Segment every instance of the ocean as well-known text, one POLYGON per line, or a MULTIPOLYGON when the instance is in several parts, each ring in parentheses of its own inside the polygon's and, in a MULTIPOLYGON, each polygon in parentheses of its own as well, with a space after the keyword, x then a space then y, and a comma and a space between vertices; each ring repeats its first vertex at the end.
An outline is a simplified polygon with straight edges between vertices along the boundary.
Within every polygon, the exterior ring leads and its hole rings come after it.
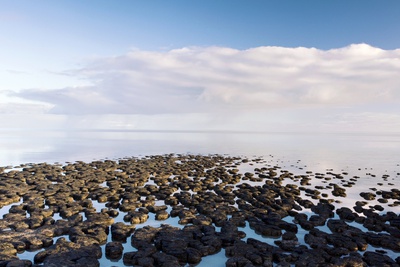
POLYGON ((189 132, 137 131, 123 131, 103 130, 83 131, 25 130, 1 129, 0 134, 0 165, 17 165, 23 163, 35 163, 46 162, 50 163, 82 160, 87 161, 103 159, 107 158, 112 159, 144 155, 167 154, 173 153, 180 154, 220 154, 244 156, 265 156, 272 155, 277 158, 292 160, 300 160, 311 167, 324 168, 341 168, 360 167, 374 168, 378 171, 390 171, 395 169, 400 162, 400 134, 340 133, 278 133, 216 132, 189 132))

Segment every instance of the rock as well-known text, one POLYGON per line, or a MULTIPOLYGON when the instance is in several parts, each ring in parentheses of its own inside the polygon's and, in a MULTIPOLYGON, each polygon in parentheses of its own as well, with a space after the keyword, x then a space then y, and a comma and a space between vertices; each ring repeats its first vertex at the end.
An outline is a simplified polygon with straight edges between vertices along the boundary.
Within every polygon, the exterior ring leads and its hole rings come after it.
POLYGON ((163 206, 149 206, 147 207, 149 211, 149 212, 156 213, 160 211, 164 211, 167 210, 168 207, 165 205, 161 205, 163 206))
POLYGON ((179 260, 175 257, 162 252, 157 252, 159 253, 155 253, 151 256, 154 258, 156 267, 157 266, 168 267, 175 267, 180 266, 179 260))
POLYGON ((169 236, 167 237, 156 241, 156 247, 158 248, 165 253, 169 255, 171 255, 178 259, 181 262, 187 262, 187 255, 188 243, 185 239, 177 237, 169 236))
POLYGON ((374 200, 376 196, 375 194, 368 192, 361 192, 360 195, 362 197, 366 200, 374 200))
POLYGON ((343 188, 336 184, 333 184, 334 190, 332 191, 332 195, 339 197, 345 197, 347 196, 345 192, 346 192, 345 188, 343 188))
POLYGON ((248 267, 253 266, 250 260, 249 260, 242 256, 236 256, 238 257, 233 257, 228 259, 225 266, 228 267, 235 267, 244 266, 248 267))
POLYGON ((388 203, 388 200, 384 198, 379 198, 377 201, 380 203, 388 203))
POLYGON ((155 260, 153 258, 147 257, 143 257, 145 258, 138 258, 137 261, 137 265, 144 267, 153 267, 154 265, 155 260))
POLYGON ((156 220, 165 220, 169 218, 169 214, 168 212, 164 210, 159 210, 161 211, 157 211, 155 217, 156 220))
MULTIPOLYGON (((243 257, 247 259, 252 264, 258 265, 262 265, 263 263, 263 258, 258 251, 258 250, 253 247, 253 246, 242 241, 238 241, 233 244, 233 245, 226 248, 225 252, 226 256, 234 258, 241 257, 243 257)), ((237 261, 233 260, 232 259, 232 264, 237 261)))
POLYGON ((129 212, 130 219, 130 223, 133 224, 140 224, 146 222, 149 216, 148 215, 148 214, 141 212, 129 212))
POLYGON ((329 255, 322 249, 318 249, 314 250, 308 250, 302 253, 295 262, 295 265, 300 267, 315 266, 329 266, 329 255))
POLYGON ((123 251, 123 247, 121 243, 119 242, 110 242, 106 244, 105 251, 106 257, 110 259, 120 259, 122 256, 123 251))
POLYGON ((157 253, 157 249, 153 246, 149 245, 149 246, 144 247, 137 251, 124 253, 123 257, 123 261, 125 265, 132 265, 149 266, 153 266, 155 260, 151 257, 152 254, 157 253))
POLYGON ((336 212, 339 215, 340 219, 350 221, 354 221, 358 216, 357 214, 352 212, 352 210, 346 207, 344 207, 337 209, 336 212))
POLYGON ((30 267, 32 266, 32 262, 28 260, 12 260, 7 263, 6 267, 30 267))
POLYGON ((195 225, 211 225, 212 223, 212 219, 206 216, 203 215, 200 215, 196 216, 196 217, 192 219, 192 223, 195 225))
POLYGON ((132 234, 135 229, 135 226, 133 225, 127 225, 122 222, 118 222, 111 225, 111 233, 113 241, 119 241, 124 242, 130 234, 132 234))
POLYGON ((24 241, 26 245, 26 249, 35 250, 37 250, 43 247, 43 243, 42 240, 35 236, 27 236, 24 240, 24 241))
POLYGON ((330 219, 327 224, 328 227, 332 232, 337 233, 341 233, 348 229, 349 227, 346 223, 346 222, 342 220, 330 219))
POLYGON ((358 246, 356 242, 353 241, 351 237, 346 236, 338 234, 331 234, 326 236, 326 238, 329 244, 331 244, 336 247, 339 248, 348 250, 348 251, 344 251, 344 254, 348 254, 348 252, 349 251, 356 251, 358 250, 358 246))
POLYGON ((310 247, 314 249, 318 248, 322 246, 323 248, 327 243, 327 241, 325 237, 316 236, 311 234, 306 234, 304 240, 305 238, 305 242, 310 245, 310 247))
POLYGON ((17 250, 15 249, 13 244, 11 243, 1 242, 0 245, 0 254, 4 255, 15 256, 17 254, 17 250))
POLYGON ((91 222, 95 224, 105 226, 109 226, 113 224, 114 223, 114 219, 109 216, 109 214, 105 213, 91 213, 86 215, 88 223, 89 222, 91 222))
POLYGON ((86 221, 72 228, 71 228, 69 232, 69 236, 70 240, 77 243, 81 243, 83 245, 100 244, 104 244, 107 242, 108 228, 109 227, 99 225, 96 223, 86 221))
POLYGON ((0 266, 7 266, 7 264, 11 263, 9 262, 17 261, 19 260, 17 256, 9 255, 0 253, 0 266))
POLYGON ((44 266, 58 266, 62 262, 64 266, 75 266, 78 264, 81 266, 97 267, 101 265, 98 260, 102 255, 101 248, 96 245, 86 246, 82 246, 78 244, 66 241, 64 238, 59 238, 57 242, 46 250, 42 251, 38 253, 34 256, 35 263, 43 263, 44 266))
POLYGON ((367 251, 368 252, 365 252, 363 256, 363 260, 369 265, 367 266, 380 266, 384 267, 385 266, 389 267, 390 266, 394 266, 398 264, 394 261, 394 260, 387 256, 379 253, 367 251))
POLYGON ((190 264, 196 264, 200 262, 203 255, 202 254, 200 251, 194 248, 190 247, 188 247, 186 251, 187 255, 187 262, 190 264))
POLYGON ((234 244, 236 240, 240 240, 242 238, 239 233, 237 226, 230 222, 226 222, 221 228, 221 232, 218 235, 222 242, 222 246, 225 247, 234 244))
POLYGON ((187 250, 189 247, 189 243, 193 238, 193 234, 188 231, 183 231, 179 228, 168 226, 166 225, 161 228, 156 235, 155 242, 156 247, 165 253, 173 256, 183 263, 188 263, 188 255, 187 250))
POLYGON ((131 238, 132 246, 138 249, 142 247, 148 247, 154 240, 156 235, 160 229, 155 228, 150 226, 146 226, 142 228, 136 229, 131 238))
POLYGON ((119 214, 118 210, 113 209, 109 209, 105 212, 111 217, 114 218, 118 216, 119 214))
POLYGON ((185 225, 189 223, 192 223, 192 220, 196 217, 193 211, 184 209, 181 209, 178 214, 179 218, 180 218, 179 223, 180 224, 185 225))

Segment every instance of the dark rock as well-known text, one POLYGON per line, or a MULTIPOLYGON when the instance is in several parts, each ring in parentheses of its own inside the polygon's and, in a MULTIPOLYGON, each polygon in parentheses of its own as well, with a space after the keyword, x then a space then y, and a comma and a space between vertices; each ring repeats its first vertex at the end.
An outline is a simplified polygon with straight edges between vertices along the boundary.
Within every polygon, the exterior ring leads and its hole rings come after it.
POLYGON ((304 240, 305 238, 305 242, 310 245, 310 247, 314 249, 318 248, 327 244, 327 241, 325 237, 321 237, 310 234, 306 234, 304 240))
POLYGON ((298 239, 295 233, 296 232, 290 232, 289 231, 285 232, 282 236, 282 240, 293 240, 297 241, 298 239))
POLYGON ((316 266, 329 266, 328 262, 329 264, 328 258, 325 251, 321 249, 317 249, 317 250, 306 251, 300 254, 298 258, 297 258, 295 262, 295 266, 299 267, 316 266))
POLYGON ((212 235, 206 235, 201 238, 201 241, 204 245, 206 250, 205 253, 202 254, 205 256, 214 254, 220 251, 222 247, 222 241, 219 237, 212 235))
POLYGON ((155 228, 150 226, 146 226, 142 228, 136 229, 131 238, 132 246, 138 249, 142 247, 148 247, 154 240, 156 235, 160 229, 155 228))
POLYGON ((237 256, 228 259, 225 265, 227 267, 244 267, 244 266, 248 267, 253 266, 250 260, 249 260, 242 256, 237 256))
POLYGON ((7 263, 6 267, 30 267, 32 266, 32 262, 28 260, 12 260, 7 263))
POLYGON ((241 238, 239 234, 238 227, 234 225, 234 224, 230 222, 226 222, 221 228, 221 231, 218 236, 222 242, 222 246, 225 247, 234 244, 236 240, 240 240, 241 238))
POLYGON ((336 258, 332 259, 332 264, 334 264, 334 266, 343 267, 351 266, 352 267, 365 267, 366 265, 364 261, 362 259, 361 255, 359 256, 351 256, 340 258, 336 258))
POLYGON ((335 233, 341 233, 348 229, 349 227, 346 223, 346 222, 342 220, 330 219, 329 221, 328 219, 327 225, 330 230, 335 233))
POLYGON ((328 243, 338 248, 345 249, 346 249, 349 251, 356 251, 358 250, 358 246, 357 243, 352 240, 352 238, 344 235, 336 234, 331 234, 333 235, 328 235, 326 239, 327 239, 328 243))
POLYGON ((202 215, 199 215, 194 218, 193 217, 192 223, 195 225, 211 225, 212 223, 212 219, 206 216, 202 215))
POLYGON ((358 215, 352 212, 352 210, 346 207, 343 207, 338 209, 337 208, 336 213, 339 215, 340 219, 350 221, 354 221, 358 215))
POLYGON ((105 251, 106 257, 110 259, 120 259, 122 256, 123 251, 123 247, 121 243, 119 242, 111 242, 106 244, 105 251))
POLYGON ((69 237, 72 242, 83 244, 81 245, 87 246, 93 244, 104 244, 107 242, 108 228, 104 226, 100 226, 100 225, 85 221, 85 222, 70 229, 69 233, 69 237))
POLYGON ((137 251, 124 253, 123 257, 123 261, 125 265, 133 265, 150 266, 154 266, 150 264, 154 264, 154 260, 155 259, 151 258, 151 255, 157 252, 157 250, 154 246, 150 245, 144 247, 137 251))
POLYGON ((155 266, 154 264, 155 260, 152 258, 148 257, 144 257, 142 258, 138 258, 137 261, 137 265, 144 267, 151 267, 155 266))
POLYGON ((171 255, 178 259, 181 262, 187 262, 187 253, 186 251, 188 248, 189 243, 184 239, 182 238, 171 236, 169 236, 155 242, 158 242, 158 247, 156 244, 156 247, 163 251, 165 253, 169 255, 171 255))
POLYGON ((43 263, 44 266, 59 266, 60 262, 65 266, 92 266, 96 267, 100 265, 98 260, 102 255, 101 248, 96 245, 87 246, 85 247, 78 244, 66 241, 64 238, 59 238, 56 243, 47 249, 36 254, 34 258, 35 263, 43 263))
POLYGON ((193 219, 196 217, 193 211, 184 209, 183 209, 181 210, 180 210, 178 215, 180 219, 179 222, 179 224, 185 225, 189 223, 192 223, 193 219))
POLYGON ((367 251, 368 252, 365 252, 363 256, 363 260, 369 265, 367 266, 379 266, 386 267, 398 265, 397 264, 394 260, 387 256, 379 253, 367 251))
POLYGON ((19 260, 17 256, 9 255, 0 253, 0 266, 3 267, 7 266, 7 264, 13 261, 15 261, 19 260))
POLYGON ((366 200, 374 200, 376 196, 375 194, 368 192, 361 192, 360 195, 362 197, 366 200))
POLYGON ((202 257, 202 252, 194 248, 190 247, 188 247, 186 251, 187 255, 187 262, 190 264, 196 264, 200 262, 202 257))
POLYGON ((159 253, 155 253, 151 256, 154 258, 156 267, 157 266, 164 267, 176 267, 180 266, 179 260, 175 257, 162 252, 157 252, 159 253))
POLYGON ((163 206, 149 206, 147 207, 149 211, 149 212, 156 213, 160 211, 164 211, 167 210, 168 207, 165 205, 161 205, 163 206))
POLYGON ((334 196, 341 197, 345 197, 347 196, 345 192, 346 192, 345 188, 343 188, 336 184, 333 184, 334 189, 333 189, 332 193, 334 196))
POLYGON ((273 238, 279 237, 282 235, 282 231, 281 230, 278 226, 274 225, 267 224, 255 218, 250 218, 249 221, 250 227, 257 233, 267 237, 275 237, 273 238))
POLYGON ((135 226, 133 225, 127 225, 122 222, 118 222, 111 225, 111 231, 112 239, 115 241, 122 241, 120 242, 126 241, 127 237, 135 230, 135 226))

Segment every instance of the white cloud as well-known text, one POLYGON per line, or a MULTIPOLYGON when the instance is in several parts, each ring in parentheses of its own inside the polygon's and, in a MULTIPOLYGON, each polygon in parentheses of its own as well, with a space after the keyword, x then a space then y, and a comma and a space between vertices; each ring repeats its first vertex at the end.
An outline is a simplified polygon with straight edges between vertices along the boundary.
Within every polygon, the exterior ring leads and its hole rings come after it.
POLYGON ((127 125, 135 129, 165 127, 174 129, 207 127, 212 129, 227 128, 236 130, 252 128, 266 130, 281 128, 299 127, 305 129, 315 128, 332 130, 336 126, 351 128, 353 124, 363 129, 370 129, 371 122, 385 121, 386 128, 399 118, 393 114, 400 112, 399 107, 387 112, 381 111, 375 113, 369 111, 369 107, 396 106, 400 103, 400 50, 384 50, 364 44, 356 44, 343 48, 324 51, 313 48, 258 47, 246 50, 239 50, 223 47, 189 47, 161 52, 134 50, 122 56, 98 58, 87 63, 84 68, 68 71, 69 76, 85 81, 85 86, 66 87, 61 89, 36 89, 22 90, 12 95, 20 98, 43 103, 43 109, 35 108, 39 112, 64 115, 74 115, 78 126, 86 125, 85 121, 97 121, 95 128, 127 125), (324 124, 327 119, 331 120, 329 124, 324 124))
POLYGON ((239 109, 267 109, 279 107, 349 105, 382 102, 400 101, 400 50, 387 51, 364 44, 357 44, 342 48, 324 51, 313 48, 258 47, 246 50, 239 50, 221 47, 192 47, 160 52, 134 50, 125 55, 115 57, 99 58, 87 64, 85 68, 70 72, 92 83, 92 86, 66 88, 58 90, 27 90, 20 93, 20 97, 47 102, 54 105, 52 112, 66 114, 93 114, 104 113, 143 114, 204 112, 208 110, 239 109))

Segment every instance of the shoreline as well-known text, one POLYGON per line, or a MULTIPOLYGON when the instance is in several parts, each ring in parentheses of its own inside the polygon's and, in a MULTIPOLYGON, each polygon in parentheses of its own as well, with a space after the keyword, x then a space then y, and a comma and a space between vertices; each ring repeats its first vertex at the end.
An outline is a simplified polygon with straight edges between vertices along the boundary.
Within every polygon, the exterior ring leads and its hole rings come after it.
POLYGON ((0 205, 4 213, 0 223, 0 266, 18 266, 48 266, 62 262, 67 266, 100 266, 100 259, 105 258, 128 265, 155 266, 194 266, 200 263, 205 256, 212 256, 223 250, 227 258, 225 266, 270 266, 274 264, 302 266, 344 266, 348 264, 387 266, 400 265, 400 257, 394 257, 400 250, 400 217, 398 213, 400 201, 400 190, 388 180, 388 176, 377 177, 377 182, 383 181, 390 190, 377 188, 364 188, 353 205, 342 205, 352 187, 360 185, 360 177, 351 176, 347 173, 328 170, 324 173, 317 173, 300 171, 296 174, 268 162, 262 158, 233 157, 217 155, 175 155, 171 154, 114 160, 100 160, 87 163, 80 161, 64 165, 43 163, 23 165, 20 170, 1 170, 0 188, 1 192, 0 205), (37 250, 34 261, 19 259, 19 252, 37 250), (147 225, 150 216, 162 224, 156 227, 147 225), (167 225, 171 218, 179 218, 177 225, 167 225), (95 202, 105 204, 99 212, 94 206, 95 202), (252 237, 246 237, 246 231, 253 231, 252 237), (5 214, 4 206, 10 208, 5 214))

